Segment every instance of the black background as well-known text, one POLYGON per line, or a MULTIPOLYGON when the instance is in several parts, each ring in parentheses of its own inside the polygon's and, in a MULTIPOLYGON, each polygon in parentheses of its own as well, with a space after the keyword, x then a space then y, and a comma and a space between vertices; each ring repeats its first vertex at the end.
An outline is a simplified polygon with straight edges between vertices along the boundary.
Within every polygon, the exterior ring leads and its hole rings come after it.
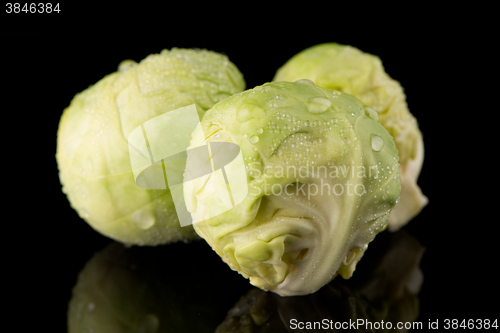
POLYGON ((271 81, 276 70, 293 55, 307 47, 324 42, 348 44, 380 57, 388 74, 400 82, 405 89, 410 110, 417 118, 424 138, 426 156, 419 183, 429 202, 421 214, 403 228, 427 247, 421 263, 425 279, 420 295, 420 321, 452 319, 498 319, 498 218, 495 213, 498 206, 496 144, 487 125, 495 122, 496 95, 487 92, 489 83, 482 78, 492 76, 494 68, 486 57, 490 53, 488 29, 472 25, 470 19, 478 15, 431 8, 394 8, 395 12, 379 9, 342 8, 336 4, 295 7, 293 13, 261 3, 228 10, 221 5, 211 5, 210 11, 193 4, 190 9, 149 7, 143 4, 125 8, 105 9, 88 5, 64 7, 60 14, 2 14, 2 49, 1 54, 3 147, 7 152, 2 159, 4 187, 2 242, 3 253, 2 272, 9 316, 26 331, 28 326, 58 332, 65 332, 67 304, 78 274, 87 260, 111 241, 93 230, 73 211, 61 190, 55 157, 57 127, 62 111, 76 94, 115 70, 120 61, 127 59, 139 61, 149 54, 174 47, 205 48, 226 54, 244 75, 248 88, 271 81))

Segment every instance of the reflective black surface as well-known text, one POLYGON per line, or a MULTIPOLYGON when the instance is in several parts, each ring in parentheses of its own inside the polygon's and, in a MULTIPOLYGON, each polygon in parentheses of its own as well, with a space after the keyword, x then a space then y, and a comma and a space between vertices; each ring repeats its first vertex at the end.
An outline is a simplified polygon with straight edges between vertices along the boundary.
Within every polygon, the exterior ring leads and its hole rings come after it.
POLYGON ((233 274, 212 252, 203 242, 167 245, 155 248, 126 248, 121 244, 113 242, 97 253, 87 262, 80 273, 68 307, 69 332, 199 332, 272 332, 307 331, 308 325, 315 325, 327 331, 338 331, 353 321, 361 327, 355 331, 366 332, 365 326, 383 322, 394 327, 401 322, 409 327, 418 317, 419 307, 418 294, 424 277, 418 266, 424 249, 415 238, 402 231, 393 234, 384 233, 377 242, 372 243, 373 249, 366 258, 366 265, 361 266, 356 277, 347 281, 336 279, 315 294, 297 297, 281 297, 275 294, 250 287, 245 280, 233 274))
MULTIPOLYGON (((432 8, 416 15, 416 19, 387 17, 389 12, 372 13, 366 18, 338 9, 336 4, 313 11, 323 19, 301 10, 294 15, 276 15, 264 10, 258 16, 221 19, 221 13, 189 16, 189 23, 197 26, 196 32, 186 33, 172 15, 150 18, 157 10, 126 11, 127 16, 113 12, 85 11, 84 20, 75 7, 61 19, 38 16, 24 16, 2 21, 2 57, 3 72, 2 109, 4 136, 3 174, 4 192, 2 243, 3 254, 2 273, 6 307, 5 320, 16 325, 18 332, 48 331, 67 332, 69 313, 97 325, 93 318, 99 316, 99 321, 126 322, 144 332, 158 328, 163 333, 165 321, 176 328, 172 332, 213 332, 237 332, 240 327, 250 327, 257 332, 287 332, 284 324, 291 319, 306 321, 308 310, 313 321, 325 319, 345 321, 353 315, 374 321, 398 320, 420 322, 424 332, 430 326, 445 330, 447 321, 475 320, 469 330, 479 327, 479 320, 498 320, 498 256, 497 179, 495 130, 487 129, 495 112, 496 96, 482 92, 491 83, 478 77, 492 70, 484 58, 492 43, 481 38, 490 31, 455 30, 464 26, 464 22, 449 21, 450 13, 437 13, 432 8), (164 48, 179 47, 199 47, 226 53, 244 74, 248 89, 271 80, 277 68, 293 55, 310 45, 332 41, 348 44, 380 56, 388 73, 404 86, 410 110, 418 120, 424 137, 426 156, 419 183, 430 204, 402 230, 425 248, 420 263, 423 279, 420 289, 397 288, 410 278, 399 270, 417 262, 402 260, 390 269, 398 279, 383 274, 371 280, 360 272, 373 270, 378 243, 383 250, 384 238, 379 235, 367 251, 351 281, 335 280, 315 295, 286 299, 251 288, 247 281, 227 267, 205 243, 176 244, 155 248, 124 248, 94 231, 78 217, 61 191, 55 158, 56 135, 60 114, 75 95, 117 68, 119 62, 127 58, 139 60, 164 48), (88 274, 90 285, 75 289, 86 269, 104 274, 88 274), (75 296, 74 289, 81 301, 73 312, 69 311, 75 296), (116 305, 124 312, 112 312, 116 305)), ((93 332, 114 332, 95 327, 93 332)))

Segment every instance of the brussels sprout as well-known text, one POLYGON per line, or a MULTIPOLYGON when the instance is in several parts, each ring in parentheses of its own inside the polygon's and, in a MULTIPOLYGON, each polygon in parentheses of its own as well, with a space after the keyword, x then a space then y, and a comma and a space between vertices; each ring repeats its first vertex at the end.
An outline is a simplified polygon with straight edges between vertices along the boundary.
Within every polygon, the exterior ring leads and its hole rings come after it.
POLYGON ((128 136, 136 128, 152 118, 187 105, 196 104, 200 116, 217 102, 246 88, 240 71, 223 55, 205 50, 174 49, 163 51, 159 54, 150 55, 138 64, 130 60, 121 63, 118 72, 108 75, 94 85, 74 97, 69 107, 65 109, 59 124, 56 155, 61 183, 71 205, 94 229, 107 236, 124 243, 142 245, 153 245, 187 239, 198 238, 191 227, 180 227, 169 190, 154 190, 139 187, 135 182, 129 155, 128 136))
MULTIPOLYGON (((264 290, 271 290, 283 296, 308 294, 316 291, 339 274, 346 279, 350 277, 371 240, 386 227, 390 211, 396 204, 400 190, 398 154, 393 138, 379 122, 375 113, 358 99, 348 94, 319 87, 306 80, 299 82, 273 82, 234 95, 218 103, 206 112, 202 120, 202 125, 193 135, 191 146, 196 147, 212 142, 230 142, 239 145, 247 169, 236 186, 248 186, 248 195, 233 208, 218 215, 214 214, 224 203, 219 193, 223 190, 212 176, 196 179, 184 185, 185 201, 193 218, 195 231, 206 240, 230 267, 250 279, 250 283, 264 290)), ((187 159, 186 172, 198 166, 187 159)))
POLYGON ((356 48, 335 43, 327 43, 311 47, 295 55, 277 71, 273 81, 295 81, 299 79, 310 79, 318 86, 337 90, 354 95, 377 112, 380 121, 393 137, 399 151, 400 161, 401 187, 401 200, 391 214, 388 226, 389 230, 395 231, 404 225, 421 211, 428 201, 417 184, 417 180, 420 173, 424 157, 424 147, 422 137, 415 117, 409 112, 403 88, 385 72, 379 57, 363 52, 356 48))

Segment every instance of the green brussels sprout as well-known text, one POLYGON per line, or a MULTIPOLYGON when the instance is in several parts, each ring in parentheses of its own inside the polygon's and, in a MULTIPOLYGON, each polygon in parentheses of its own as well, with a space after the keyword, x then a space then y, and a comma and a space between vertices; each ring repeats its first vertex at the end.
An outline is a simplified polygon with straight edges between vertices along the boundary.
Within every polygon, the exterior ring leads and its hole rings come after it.
POLYGON ((417 184, 417 180, 420 173, 424 157, 424 147, 421 133, 415 118, 409 111, 406 101, 406 97, 400 83, 394 80, 386 73, 379 57, 361 51, 355 47, 334 43, 325 43, 308 48, 297 54, 285 63, 276 73, 273 81, 295 81, 301 79, 309 79, 319 86, 340 91, 354 95, 377 112, 381 123, 393 137, 399 152, 400 160, 401 190, 401 200, 390 215, 388 229, 394 231, 406 224, 421 211, 428 201, 417 184))
POLYGON ((67 194, 70 204, 89 225, 104 235, 126 244, 152 245, 197 238, 192 227, 181 228, 169 190, 140 188, 135 182, 129 154, 128 139, 130 133, 144 122, 170 111, 195 103, 200 117, 209 108, 222 99, 246 89, 242 74, 226 56, 207 50, 174 49, 148 56, 139 63, 128 60, 121 63, 117 72, 108 75, 94 85, 76 95, 62 115, 58 130, 56 155, 63 192, 67 194))
MULTIPOLYGON (((191 146, 195 147, 214 142, 230 142, 239 146, 245 166, 244 172, 236 187, 248 186, 248 194, 231 209, 214 215, 225 203, 220 193, 235 188, 230 184, 223 188, 212 175, 194 180, 184 184, 185 202, 193 218, 195 231, 204 238, 230 267, 250 279, 250 283, 264 290, 270 290, 283 296, 308 294, 316 291, 339 274, 346 279, 350 277, 371 240, 386 227, 391 209, 396 205, 400 189, 398 154, 393 138, 377 119, 377 114, 352 95, 319 87, 307 80, 298 82, 272 82, 234 95, 218 103, 206 112, 199 127, 193 134, 191 146)), ((198 165, 187 160, 186 174, 198 165)))

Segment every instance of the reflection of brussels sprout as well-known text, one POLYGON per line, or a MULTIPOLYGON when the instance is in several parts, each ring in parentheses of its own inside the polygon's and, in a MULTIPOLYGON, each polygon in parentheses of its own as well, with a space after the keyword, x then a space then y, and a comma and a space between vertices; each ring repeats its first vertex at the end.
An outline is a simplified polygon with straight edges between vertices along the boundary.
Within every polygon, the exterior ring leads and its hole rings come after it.
MULTIPOLYGON (((195 131, 191 145, 198 146, 210 142, 224 141, 238 144, 247 167, 246 182, 242 179, 237 186, 248 186, 248 196, 234 208, 204 221, 204 216, 212 216, 227 202, 222 202, 220 184, 211 177, 198 179, 184 186, 186 203, 196 223, 195 229, 232 268, 248 278, 252 284, 266 290, 271 290, 281 295, 295 295, 313 293, 338 274, 349 279, 370 241, 386 226, 390 211, 396 203, 400 189, 398 155, 393 139, 387 131, 376 119, 376 114, 353 96, 316 86, 309 81, 269 83, 232 96, 218 103, 207 112, 202 121, 202 131, 195 131)), ((187 173, 191 166, 188 158, 187 173)))
POLYGON ((195 104, 202 113, 217 102, 245 88, 242 75, 226 56, 211 51, 199 50, 171 49, 148 57, 138 64, 131 61, 123 61, 118 71, 107 76, 91 87, 74 97, 69 107, 65 109, 59 125, 56 154, 63 190, 67 195, 72 207, 95 229, 105 235, 125 243, 144 245, 152 245, 196 237, 192 227, 180 228, 169 190, 146 190, 136 185, 131 167, 127 139, 132 130, 149 120, 164 113, 188 105, 195 104))
POLYGON ((381 123, 393 137, 399 151, 401 182, 401 200, 392 212, 390 217, 388 226, 390 230, 396 230, 405 224, 418 213, 427 204, 427 200, 416 183, 423 163, 423 143, 422 136, 415 119, 408 109, 406 101, 406 97, 400 84, 386 74, 379 58, 370 54, 364 53, 354 47, 331 43, 317 45, 307 49, 294 56, 277 71, 274 81, 295 81, 301 79, 308 79, 313 81, 316 85, 352 94, 377 111, 381 123))
POLYGON ((227 310, 237 298, 237 294, 248 289, 244 279, 234 279, 234 273, 225 269, 224 265, 208 251, 203 241, 189 244, 179 243, 156 247, 136 247, 126 248, 121 244, 115 242, 93 256, 80 273, 72 294, 68 309, 68 333, 88 332, 125 333, 200 332, 213 332, 215 328, 223 319, 227 310), (200 278, 200 271, 215 270, 220 273, 200 278), (186 265, 186 258, 195 257, 200 261, 195 265, 186 265), (229 278, 232 284, 230 288, 226 288, 229 278))
POLYGON ((296 331, 310 332, 315 331, 335 332, 340 331, 367 332, 408 332, 412 327, 421 329, 415 321, 419 312, 419 304, 418 295, 422 281, 422 277, 419 265, 424 248, 414 238, 402 231, 390 234, 382 233, 382 238, 375 241, 360 268, 363 274, 358 274, 349 281, 333 281, 314 294, 298 297, 284 297, 254 289, 241 298, 227 314, 226 319, 216 329, 216 333, 248 332, 259 333, 274 333, 296 331), (348 326, 352 321, 360 326, 348 326), (401 329, 396 329, 399 322, 401 329))

